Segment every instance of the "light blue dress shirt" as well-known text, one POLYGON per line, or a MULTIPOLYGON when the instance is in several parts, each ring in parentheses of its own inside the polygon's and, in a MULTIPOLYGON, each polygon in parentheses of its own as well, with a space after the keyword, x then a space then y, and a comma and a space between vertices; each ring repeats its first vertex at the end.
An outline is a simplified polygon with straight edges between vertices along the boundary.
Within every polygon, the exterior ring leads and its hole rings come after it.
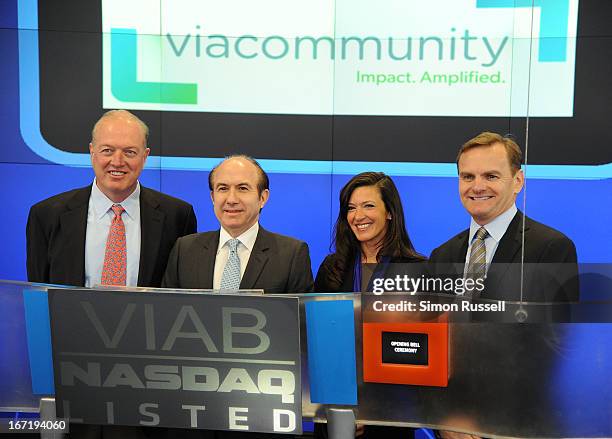
MULTIPOLYGON (((500 241, 506 232, 510 223, 518 211, 514 203, 509 209, 484 226, 489 235, 485 240, 486 258, 486 271, 488 272, 489 267, 493 258, 500 241)), ((472 217, 471 221, 468 242, 469 243, 466 255, 464 271, 464 275, 466 274, 472 245, 476 233, 481 227, 472 217)))
POLYGON ((125 210, 122 215, 126 233, 127 261, 126 286, 137 286, 141 245, 140 200, 140 186, 139 182, 133 193, 120 203, 115 203, 102 193, 94 180, 89 203, 87 221, 85 249, 85 287, 92 287, 100 284, 107 239, 114 214, 111 208, 113 204, 120 204, 125 210))

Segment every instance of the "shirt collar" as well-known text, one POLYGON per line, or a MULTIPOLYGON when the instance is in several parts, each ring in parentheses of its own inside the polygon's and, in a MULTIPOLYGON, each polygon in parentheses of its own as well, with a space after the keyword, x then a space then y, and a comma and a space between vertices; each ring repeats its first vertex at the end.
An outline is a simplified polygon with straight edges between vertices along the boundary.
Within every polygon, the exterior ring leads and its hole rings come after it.
MULTIPOLYGON (((258 233, 259 225, 257 221, 256 223, 236 238, 250 251, 252 251, 258 233)), ((226 243, 233 238, 222 226, 220 230, 219 243, 217 254, 226 243)))
POLYGON ((99 219, 106 215, 109 210, 115 204, 119 204, 124 208, 125 212, 131 219, 135 219, 139 208, 140 185, 139 181, 134 191, 124 200, 120 203, 116 203, 109 199, 98 187, 94 178, 90 199, 90 203, 93 207, 96 220, 99 219))
MULTIPOLYGON (((497 242, 499 242, 505 233, 510 223, 518 211, 516 207, 513 203, 512 206, 506 211, 484 226, 490 236, 497 242)), ((471 243, 476 233, 481 226, 472 218, 470 224, 469 241, 467 242, 471 243)))

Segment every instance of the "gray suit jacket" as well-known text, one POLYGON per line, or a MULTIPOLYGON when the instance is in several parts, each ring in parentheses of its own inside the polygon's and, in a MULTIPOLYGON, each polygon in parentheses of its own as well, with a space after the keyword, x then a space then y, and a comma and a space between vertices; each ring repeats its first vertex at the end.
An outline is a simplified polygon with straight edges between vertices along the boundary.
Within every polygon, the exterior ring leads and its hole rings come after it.
MULTIPOLYGON (((313 291, 313 280, 308 247, 306 243, 289 237, 269 232, 260 226, 256 240, 240 285, 240 289, 261 289, 269 293, 303 293, 313 291)), ((213 289, 214 266, 219 240, 219 230, 209 232, 194 234, 178 239, 171 253, 162 286, 166 288, 213 289)))

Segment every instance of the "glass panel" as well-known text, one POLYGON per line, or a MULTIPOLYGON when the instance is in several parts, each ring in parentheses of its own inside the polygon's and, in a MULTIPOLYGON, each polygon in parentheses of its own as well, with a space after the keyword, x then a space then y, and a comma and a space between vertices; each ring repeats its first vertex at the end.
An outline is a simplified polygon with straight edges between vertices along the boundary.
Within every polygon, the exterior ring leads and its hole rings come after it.
MULTIPOLYGON (((460 305, 465 299, 454 299, 448 295, 385 296, 350 294, 325 295, 307 294, 300 296, 303 401, 303 416, 325 420, 325 406, 311 400, 311 389, 325 384, 316 382, 320 375, 308 378, 313 370, 328 370, 343 361, 343 355, 309 358, 309 351, 322 335, 329 340, 330 334, 317 334, 306 327, 326 309, 311 304, 348 303, 354 324, 342 330, 352 334, 333 334, 332 340, 343 341, 342 351, 355 347, 358 397, 357 421, 367 424, 428 427, 459 430, 489 437, 610 437, 609 414, 612 404, 608 372, 612 363, 607 341, 612 334, 610 301, 599 302, 595 307, 587 303, 560 306, 537 304, 506 304, 493 320, 471 311, 471 316, 459 311, 411 312, 407 304, 412 303, 417 308, 433 304, 460 305), (414 325, 412 331, 429 335, 427 367, 439 361, 438 355, 448 355, 448 382, 446 386, 387 384, 364 379, 365 361, 372 362, 362 349, 362 334, 371 334, 370 325, 393 325, 414 325), (571 314, 573 322, 538 320, 520 324, 515 322, 516 311, 525 310, 530 316, 545 315, 552 309, 563 309, 571 314), (403 311, 377 312, 376 302, 391 303, 401 299, 403 311), (440 347, 448 353, 437 350, 435 337, 441 335, 444 342, 440 347), (593 323, 598 311, 606 309, 599 323, 593 323), (362 316, 361 305, 368 307, 362 316), (516 422, 529 417, 530 422, 516 422)), ((37 333, 31 301, 43 297, 45 286, 2 282, 0 286, 1 322, 3 333, 11 333, 0 358, 3 376, 0 406, 4 410, 27 410, 37 408, 41 381, 41 361, 48 343, 32 336, 37 333)), ((173 294, 170 290, 128 289, 123 290, 151 294, 173 294)), ((494 305, 493 300, 473 299, 472 305, 494 305)), ((193 301, 211 292, 193 291, 193 301)), ((336 369, 332 374, 342 375, 342 370, 336 369)), ((92 294, 106 294, 103 290, 92 294)))

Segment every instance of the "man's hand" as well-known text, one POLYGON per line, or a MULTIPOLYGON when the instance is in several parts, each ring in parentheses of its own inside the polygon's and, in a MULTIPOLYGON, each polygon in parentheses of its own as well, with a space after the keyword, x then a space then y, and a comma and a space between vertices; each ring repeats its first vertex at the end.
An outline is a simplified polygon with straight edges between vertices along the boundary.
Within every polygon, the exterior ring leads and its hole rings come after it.
POLYGON ((359 423, 356 423, 355 433, 355 437, 358 438, 363 436, 364 432, 364 425, 359 423))
POLYGON ((481 437, 474 435, 449 431, 439 431, 439 434, 442 439, 482 439, 481 437))

